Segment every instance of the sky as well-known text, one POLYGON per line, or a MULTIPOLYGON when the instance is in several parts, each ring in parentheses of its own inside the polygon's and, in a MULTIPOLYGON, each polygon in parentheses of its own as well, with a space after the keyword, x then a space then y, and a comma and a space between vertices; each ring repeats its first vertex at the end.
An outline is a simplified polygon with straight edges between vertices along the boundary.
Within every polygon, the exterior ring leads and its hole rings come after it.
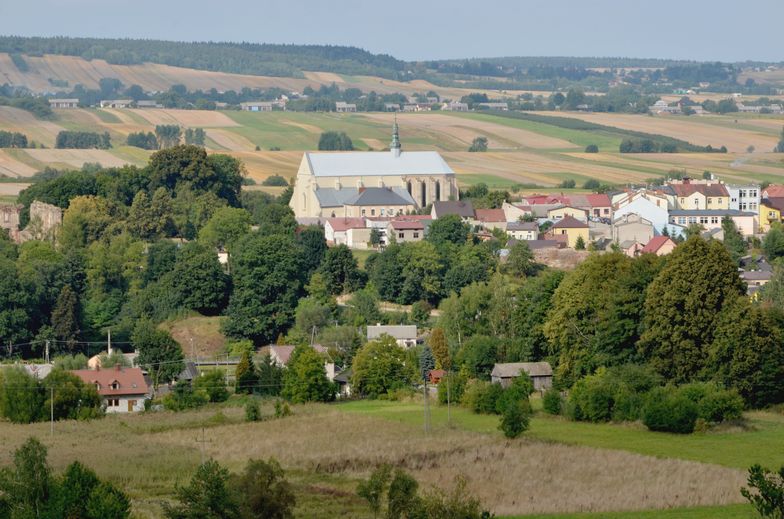
POLYGON ((188 41, 245 41, 262 43, 332 44, 357 46, 375 53, 386 53, 405 60, 511 56, 614 56, 731 61, 784 61, 783 30, 784 0, 746 0, 740 4, 726 0, 507 0, 384 0, 293 0, 272 2, 265 0, 0 0, 0 35, 73 36, 140 38, 188 41))

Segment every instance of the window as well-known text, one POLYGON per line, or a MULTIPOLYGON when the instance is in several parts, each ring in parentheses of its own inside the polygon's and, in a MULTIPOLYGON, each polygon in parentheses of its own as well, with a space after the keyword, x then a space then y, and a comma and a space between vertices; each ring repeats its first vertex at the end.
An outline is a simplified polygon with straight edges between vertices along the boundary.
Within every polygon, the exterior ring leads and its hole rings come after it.
POLYGON ((680 198, 680 204, 683 205, 685 204, 685 198, 680 198))
POLYGON ((375 216, 375 209, 371 209, 371 216, 375 216))
POLYGON ((703 216, 705 217, 699 217, 700 224, 707 224, 708 222, 708 217, 703 216))
POLYGON ((694 198, 693 202, 695 207, 699 207, 699 198, 694 198))
POLYGON ((380 211, 380 216, 385 216, 385 208, 381 208, 380 211))
POLYGON ((363 216, 363 218, 366 214, 366 210, 363 208, 361 211, 361 216, 363 216))
POLYGON ((748 208, 749 206, 749 210, 753 211, 757 211, 758 207, 756 202, 751 202, 753 203, 749 203, 748 208))
POLYGON ((678 224, 683 225, 687 224, 686 223, 686 218, 684 217, 678 217, 678 224))
POLYGON ((712 217, 711 218, 711 224, 718 224, 719 222, 719 221, 718 217, 714 216, 712 217))
POLYGON ((119 406, 119 399, 113 398, 111 398, 106 400, 107 402, 107 406, 110 407, 115 407, 119 406))
POLYGON ((736 198, 732 198, 731 201, 733 202, 737 202, 738 199, 736 198))
POLYGON ((768 219, 770 220, 774 220, 776 217, 776 215, 774 211, 769 211, 768 215, 768 219))
POLYGON ((758 195, 757 190, 750 190, 749 193, 749 197, 754 198, 756 198, 758 195))
POLYGON ((398 234, 398 238, 403 239, 405 235, 404 232, 399 232, 398 234))
POLYGON ((691 224, 697 223, 697 218, 693 216, 692 217, 688 217, 688 221, 690 225, 691 224))
POLYGON ((740 198, 744 198, 748 195, 746 195, 746 190, 742 190, 744 189, 740 190, 739 191, 739 196, 740 198))
POLYGON ((747 203, 743 202, 740 205, 740 209, 741 211, 745 211, 747 207, 747 203))
POLYGON ((609 214, 609 208, 605 208, 604 210, 604 214, 607 214, 605 215, 609 214))
POLYGON ((120 387, 120 385, 118 381, 113 381, 110 386, 111 389, 114 390, 118 390, 120 387))
POLYGON ((419 233, 414 231, 413 236, 414 239, 418 239, 419 237, 419 233))

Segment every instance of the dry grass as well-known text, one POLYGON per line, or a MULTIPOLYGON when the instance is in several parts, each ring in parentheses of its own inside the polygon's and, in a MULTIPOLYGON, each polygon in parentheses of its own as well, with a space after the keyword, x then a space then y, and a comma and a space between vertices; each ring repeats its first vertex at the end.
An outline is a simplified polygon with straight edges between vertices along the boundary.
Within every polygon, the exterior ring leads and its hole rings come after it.
POLYGON ((120 167, 128 163, 128 161, 121 159, 108 150, 84 149, 29 149, 24 152, 37 161, 48 163, 63 164, 77 169, 82 167, 85 162, 99 163, 104 167, 120 167))
POLYGON ((205 127, 229 127, 238 126, 238 124, 223 113, 218 111, 200 110, 156 109, 128 109, 131 113, 146 120, 152 125, 175 124, 179 125, 184 128, 205 127))
POLYGON ((37 119, 28 111, 6 106, 0 106, 0 129, 8 131, 20 132, 26 134, 28 138, 44 144, 48 146, 53 146, 57 135, 61 131, 65 129, 61 126, 49 121, 37 119))
POLYGON ((185 355, 189 357, 195 352, 198 357, 207 358, 215 358, 215 356, 223 353, 225 349, 226 339, 220 331, 221 318, 217 316, 193 316, 163 323, 161 327, 170 332, 175 340, 180 344, 185 355))
POLYGON ((0 149, 0 175, 11 178, 32 176, 37 170, 29 165, 25 164, 10 156, 4 151, 0 149))

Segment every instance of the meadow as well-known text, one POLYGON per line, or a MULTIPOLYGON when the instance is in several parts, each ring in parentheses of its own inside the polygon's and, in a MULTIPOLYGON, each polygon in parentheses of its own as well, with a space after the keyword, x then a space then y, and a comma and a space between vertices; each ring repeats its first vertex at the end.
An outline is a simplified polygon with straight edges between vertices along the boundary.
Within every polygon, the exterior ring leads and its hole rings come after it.
MULTIPOLYGON (((263 422, 244 422, 243 398, 234 396, 229 402, 180 413, 161 411, 129 416, 111 416, 92 422, 56 422, 51 436, 48 423, 21 425, 0 422, 0 464, 9 464, 13 450, 32 434, 48 445, 51 465, 56 472, 76 458, 127 490, 132 498, 136 519, 160 517, 160 503, 171 498, 176 487, 187 482, 201 459, 214 458, 233 471, 239 471, 249 458, 277 458, 285 469, 298 497, 296 517, 321 518, 341 516, 363 518, 373 517, 366 505, 355 493, 357 484, 383 462, 412 473, 424 488, 450 488, 458 474, 467 477, 469 490, 499 517, 622 518, 631 517, 750 518, 750 509, 738 492, 745 480, 743 457, 753 458, 743 441, 780 446, 784 425, 772 419, 767 435, 741 439, 749 432, 734 432, 713 449, 726 451, 723 467, 709 457, 710 446, 689 447, 689 438, 622 429, 615 436, 607 431, 615 425, 587 426, 584 430, 571 429, 568 423, 536 413, 530 431, 517 440, 506 440, 497 429, 497 417, 472 415, 461 409, 452 408, 452 426, 447 428, 445 407, 432 407, 432 432, 423 432, 420 402, 357 402, 293 406, 293 416, 274 420, 271 400, 262 405, 263 422), (729 455, 735 445, 741 454, 729 455), (597 427, 597 434, 588 434, 589 428, 597 427), (644 436, 653 447, 645 448, 644 436)), ((772 447, 759 453, 769 464, 781 459, 772 447)))

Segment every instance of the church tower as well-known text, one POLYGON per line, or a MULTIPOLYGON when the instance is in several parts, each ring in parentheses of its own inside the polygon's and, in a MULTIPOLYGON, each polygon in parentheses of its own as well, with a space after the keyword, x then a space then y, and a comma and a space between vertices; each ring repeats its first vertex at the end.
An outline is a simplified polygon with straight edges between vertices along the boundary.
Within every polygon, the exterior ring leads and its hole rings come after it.
POLYGON ((393 127, 393 132, 392 141, 390 145, 390 150, 394 157, 399 157, 401 152, 401 145, 399 137, 399 131, 397 122, 395 114, 395 119, 393 127))

